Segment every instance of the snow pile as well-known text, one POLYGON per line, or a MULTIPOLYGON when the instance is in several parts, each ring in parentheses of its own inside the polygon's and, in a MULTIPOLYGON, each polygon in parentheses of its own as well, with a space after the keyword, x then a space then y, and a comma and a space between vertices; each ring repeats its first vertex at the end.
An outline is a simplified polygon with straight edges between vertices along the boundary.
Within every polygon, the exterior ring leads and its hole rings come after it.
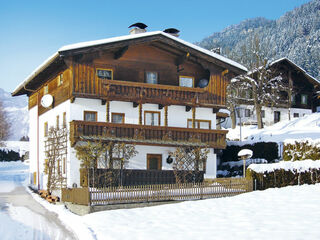
MULTIPOLYGON (((224 162, 223 161, 222 166, 227 166, 227 164, 230 168, 234 167, 238 167, 243 166, 243 160, 238 160, 240 161, 234 161, 224 162)), ((265 159, 255 158, 257 159, 247 159, 246 162, 246 166, 248 166, 252 164, 256 164, 267 163, 269 162, 265 159)))
POLYGON ((19 154, 21 158, 28 150, 29 152, 29 142, 25 141, 5 141, 3 147, 0 147, 1 150, 11 151, 10 150, 20 153, 19 154))
MULTIPOLYGON (((242 139, 245 143, 262 142, 283 142, 288 139, 291 139, 291 141, 298 141, 306 139, 319 140, 320 142, 320 113, 315 113, 299 118, 295 118, 290 121, 282 121, 273 125, 260 130, 255 126, 241 126, 242 139)), ((240 139, 240 127, 238 126, 234 129, 228 129, 229 131, 226 137, 231 140, 240 139)))
POLYGON ((272 172, 276 170, 284 169, 285 171, 300 172, 305 172, 310 170, 308 169, 320 169, 320 160, 315 160, 317 161, 311 160, 306 160, 302 161, 292 161, 294 162, 288 161, 281 161, 277 163, 267 164, 251 164, 248 168, 255 172, 259 173, 272 172))

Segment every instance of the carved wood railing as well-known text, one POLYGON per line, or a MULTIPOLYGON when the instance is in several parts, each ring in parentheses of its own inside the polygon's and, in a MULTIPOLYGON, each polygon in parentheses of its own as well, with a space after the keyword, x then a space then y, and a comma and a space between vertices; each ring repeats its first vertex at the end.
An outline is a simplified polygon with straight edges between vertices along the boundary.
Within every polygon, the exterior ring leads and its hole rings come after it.
POLYGON ((132 143, 156 145, 177 146, 206 146, 219 149, 224 149, 226 146, 226 130, 218 130, 200 129, 154 126, 139 125, 133 124, 121 124, 98 122, 72 121, 70 124, 70 139, 72 146, 78 141, 97 140, 102 139, 100 140, 111 141, 109 140, 132 143))
POLYGON ((202 88, 192 88, 176 86, 156 84, 151 84, 136 82, 113 80, 101 80, 101 85, 99 88, 99 93, 72 92, 75 97, 84 97, 99 98, 107 100, 115 100, 142 103, 152 103, 166 105, 177 105, 207 107, 224 107, 225 103, 222 98, 217 96, 202 88))

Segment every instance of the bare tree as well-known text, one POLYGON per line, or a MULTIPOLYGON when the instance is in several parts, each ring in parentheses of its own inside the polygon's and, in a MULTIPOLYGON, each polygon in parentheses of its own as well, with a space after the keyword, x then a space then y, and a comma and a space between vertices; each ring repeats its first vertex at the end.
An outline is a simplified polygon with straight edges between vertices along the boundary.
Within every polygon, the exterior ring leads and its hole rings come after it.
POLYGON ((0 100, 0 145, 2 145, 4 144, 3 141, 7 140, 10 135, 10 129, 11 125, 8 119, 8 117, 6 111, 5 111, 2 103, 0 100))
POLYGON ((248 67, 249 71, 248 73, 239 76, 232 80, 229 89, 238 89, 238 92, 234 95, 227 96, 234 99, 232 101, 238 104, 253 104, 256 112, 257 122, 259 129, 263 128, 262 113, 262 106, 269 106, 274 107, 278 105, 282 93, 287 87, 282 80, 283 80, 282 76, 269 67, 270 61, 265 56, 264 52, 261 48, 259 37, 256 34, 248 46, 243 46, 242 51, 242 62, 248 67))

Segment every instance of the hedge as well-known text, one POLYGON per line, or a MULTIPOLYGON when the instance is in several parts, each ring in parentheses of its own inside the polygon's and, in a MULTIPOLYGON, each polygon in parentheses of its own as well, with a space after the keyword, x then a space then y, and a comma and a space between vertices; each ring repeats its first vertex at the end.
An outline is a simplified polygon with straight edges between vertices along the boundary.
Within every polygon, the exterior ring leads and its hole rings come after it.
POLYGON ((9 150, 4 150, 0 149, 0 161, 14 161, 21 160, 19 153, 11 150, 7 151, 9 150))
MULTIPOLYGON (((304 161, 299 161, 303 164, 299 167, 299 165, 291 167, 281 167, 281 163, 271 164, 258 164, 261 166, 258 166, 255 164, 250 165, 246 172, 246 177, 251 178, 253 182, 253 186, 258 190, 263 190, 269 188, 282 187, 294 185, 309 184, 314 184, 320 182, 320 160, 315 161, 309 160, 304 161), (267 169, 263 171, 263 165, 269 165, 267 169), (273 166, 269 166, 274 164, 274 169, 270 170, 273 166)), ((288 163, 293 163, 292 161, 288 163)))
POLYGON ((252 144, 254 145, 247 144, 242 146, 234 145, 229 145, 222 151, 221 160, 223 162, 234 161, 238 161, 238 152, 242 149, 249 149, 253 151, 253 155, 252 158, 256 159, 260 158, 261 159, 265 159, 269 162, 273 161, 279 157, 278 150, 278 144, 274 142, 260 142, 256 143, 252 144))

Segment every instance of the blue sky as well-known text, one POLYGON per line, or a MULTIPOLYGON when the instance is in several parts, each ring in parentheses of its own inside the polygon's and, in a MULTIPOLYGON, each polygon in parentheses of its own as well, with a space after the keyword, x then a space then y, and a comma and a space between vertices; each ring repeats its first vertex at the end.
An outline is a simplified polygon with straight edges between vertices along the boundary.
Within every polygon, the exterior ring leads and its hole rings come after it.
POLYGON ((128 26, 136 22, 143 22, 149 26, 147 31, 163 30, 170 27, 178 28, 181 32, 180 38, 190 42, 199 41, 215 32, 219 31, 232 24, 236 24, 245 19, 262 16, 268 19, 277 19, 286 12, 309 1, 310 0, 270 0, 266 1, 252 0, 195 0, 191 1, 187 0, 182 1, 178 0, 140 1, 79 0, 75 1, 71 0, 55 0, 49 1, 27 0, 0 0, 0 65, 1 72, 0 87, 10 92, 31 73, 34 69, 63 45, 85 41, 100 39, 128 34, 128 26))

